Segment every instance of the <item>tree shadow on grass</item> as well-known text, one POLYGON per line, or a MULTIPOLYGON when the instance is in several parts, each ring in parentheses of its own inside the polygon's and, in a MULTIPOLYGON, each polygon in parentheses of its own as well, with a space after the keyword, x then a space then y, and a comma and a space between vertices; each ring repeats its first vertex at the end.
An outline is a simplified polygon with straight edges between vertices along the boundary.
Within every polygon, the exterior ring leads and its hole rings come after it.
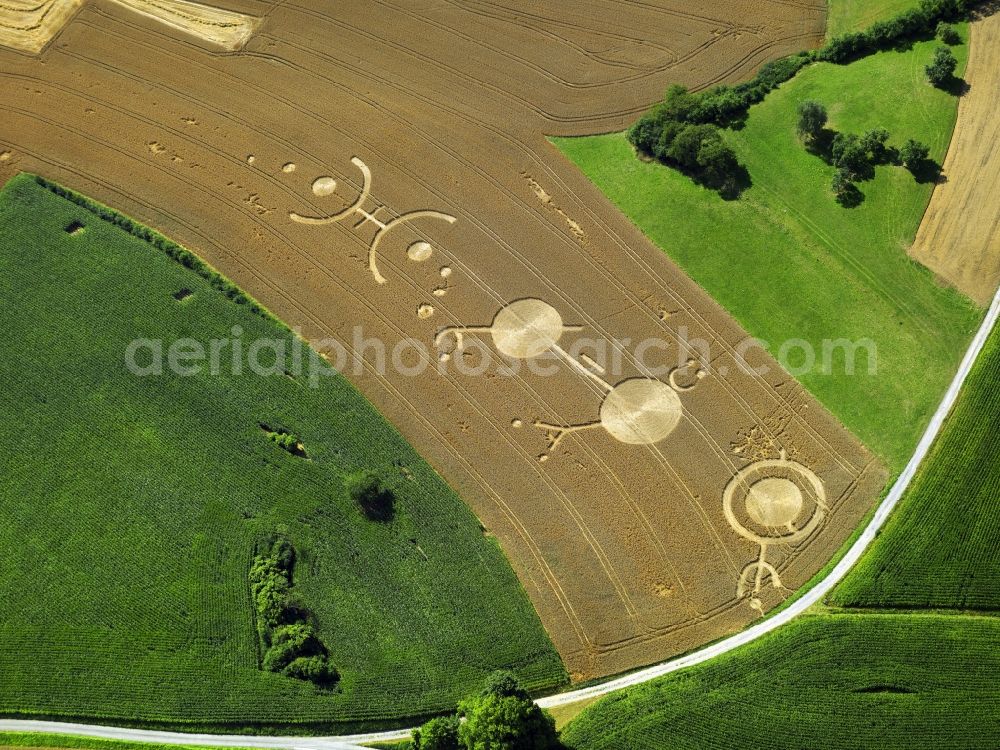
POLYGON ((861 205, 865 200, 865 195, 856 185, 851 184, 836 196, 837 203, 845 208, 855 208, 861 205))
POLYGON ((737 200, 741 197, 742 193, 753 185, 752 179, 747 169, 741 164, 737 169, 729 178, 725 184, 716 188, 719 194, 724 200, 729 201, 737 200))
POLYGON ((941 90, 954 96, 959 98, 965 96, 971 89, 970 84, 962 78, 951 76, 949 80, 940 86, 941 90))
POLYGON ((346 478, 346 485, 349 495, 358 505, 362 513, 368 520, 380 523, 389 523, 394 519, 396 511, 396 498, 392 490, 382 484, 381 480, 373 473, 368 471, 359 471, 346 478))
POLYGON ((822 159, 826 163, 832 165, 832 147, 833 141, 837 133, 834 130, 824 127, 819 134, 805 142, 805 148, 807 152, 822 159))
POLYGON ((947 182, 947 178, 942 171, 942 166, 932 159, 925 159, 920 162, 910 167, 910 171, 913 175, 916 182, 920 184, 932 183, 938 185, 947 182))

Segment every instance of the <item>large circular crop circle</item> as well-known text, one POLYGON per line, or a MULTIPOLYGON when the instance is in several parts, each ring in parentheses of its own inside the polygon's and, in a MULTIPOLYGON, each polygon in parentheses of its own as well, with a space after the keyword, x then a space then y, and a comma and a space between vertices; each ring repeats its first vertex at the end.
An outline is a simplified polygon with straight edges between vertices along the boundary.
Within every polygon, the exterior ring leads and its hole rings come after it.
POLYGON ((729 525, 741 536, 756 543, 765 544, 778 541, 788 544, 795 543, 808 537, 822 521, 825 515, 826 495, 824 485, 814 471, 799 463, 783 457, 755 462, 737 472, 725 489, 723 496, 723 510, 729 525))
POLYGON ((630 444, 653 444, 667 437, 679 423, 682 413, 681 401, 676 392, 667 384, 653 379, 636 378, 624 381, 613 388, 602 404, 600 411, 600 421, 605 430, 619 441, 630 444))
POLYGON ((411 243, 407 249, 407 257, 411 260, 417 262, 422 262, 427 260, 433 255, 433 248, 430 243, 422 240, 411 243))
POLYGON ((491 325, 491 333, 496 350, 509 357, 521 359, 536 357, 552 348, 558 341, 564 329, 563 321, 558 311, 550 305, 538 299, 523 299, 511 303, 499 311, 491 325))
POLYGON ((745 501, 747 513, 756 523, 766 527, 786 526, 794 521, 802 511, 804 500, 802 492, 795 483, 782 477, 769 477, 756 482, 750 487, 745 501))

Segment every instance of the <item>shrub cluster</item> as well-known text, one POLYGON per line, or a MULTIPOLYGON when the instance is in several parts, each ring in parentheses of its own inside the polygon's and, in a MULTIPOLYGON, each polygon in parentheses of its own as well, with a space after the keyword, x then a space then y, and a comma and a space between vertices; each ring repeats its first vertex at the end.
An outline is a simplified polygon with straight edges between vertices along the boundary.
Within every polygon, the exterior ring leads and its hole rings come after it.
POLYGON ((298 437, 292 433, 272 431, 268 433, 269 439, 285 450, 290 452, 294 452, 299 442, 298 437))
POLYGON ((899 158, 901 163, 912 172, 919 170, 928 160, 930 151, 929 147, 913 139, 908 139, 899 152, 899 158))
POLYGON ((233 283, 188 250, 126 216, 100 203, 61 186, 42 177, 36 175, 35 180, 42 186, 59 196, 84 208, 103 220, 146 242, 180 264, 196 273, 208 282, 212 287, 237 304, 244 305, 251 311, 286 329, 285 324, 276 318, 233 283))
POLYGON ((264 423, 259 423, 259 425, 266 435, 269 440, 277 445, 284 450, 298 457, 308 457, 298 436, 290 431, 278 428, 273 428, 264 423))
POLYGON ((875 171, 875 166, 896 161, 898 156, 895 150, 888 147, 887 143, 890 133, 884 128, 875 128, 859 136, 855 134, 838 132, 834 136, 830 145, 829 157, 832 164, 838 168, 832 180, 832 189, 837 199, 842 205, 849 206, 857 205, 861 199, 861 195, 854 181, 873 179, 875 171))
POLYGON ((799 136, 812 142, 816 142, 822 134, 828 121, 828 114, 826 108, 819 102, 812 100, 807 100, 800 103, 797 109, 799 117, 797 128, 799 136))
POLYGON ((952 25, 943 21, 938 24, 936 31, 936 37, 944 43, 953 46, 961 43, 961 37, 956 28, 952 25))
POLYGON ((499 671, 490 677, 480 694, 461 702, 456 715, 433 719, 413 732, 411 750, 559 750, 564 747, 560 742, 553 717, 535 704, 513 674, 499 671))
POLYGON ((337 670, 330 665, 328 652, 308 620, 308 612, 292 598, 292 573, 295 562, 295 550, 285 538, 274 538, 264 545, 264 550, 255 557, 249 573, 249 583, 257 618, 257 626, 263 651, 262 668, 268 671, 311 682, 321 687, 328 687, 338 680, 337 670))
POLYGON ((861 135, 831 131, 825 127, 828 120, 827 110, 822 103, 808 99, 799 104, 797 130, 799 135, 805 142, 807 148, 838 168, 832 180, 832 189, 839 203, 849 206, 857 205, 863 198, 853 182, 874 178, 875 165, 884 164, 902 164, 920 180, 933 172, 935 165, 928 161, 929 148, 910 138, 900 150, 888 145, 890 134, 885 128, 876 127, 861 135))
POLYGON ((926 74, 931 84, 939 88, 945 88, 951 83, 958 63, 956 58, 948 47, 942 46, 936 49, 932 62, 925 67, 926 74))
POLYGON ((690 175, 696 180, 726 195, 736 193, 742 169, 733 151, 724 141, 717 125, 699 121, 700 98, 679 85, 669 89, 663 102, 643 117, 629 130, 627 137, 631 144, 642 152, 656 157, 690 175))

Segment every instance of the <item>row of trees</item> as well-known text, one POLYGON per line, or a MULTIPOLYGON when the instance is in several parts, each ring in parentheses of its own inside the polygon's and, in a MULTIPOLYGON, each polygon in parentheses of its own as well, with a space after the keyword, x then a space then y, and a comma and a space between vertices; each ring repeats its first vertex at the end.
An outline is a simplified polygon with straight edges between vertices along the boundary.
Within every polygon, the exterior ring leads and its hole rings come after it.
POLYGON ((906 39, 929 37, 937 33, 942 25, 967 17, 972 8, 979 4, 978 0, 923 0, 917 7, 904 11, 887 20, 876 22, 863 31, 847 33, 834 38, 814 54, 815 60, 837 63, 845 63, 880 50, 888 49, 906 39))
MULTIPOLYGON (((736 85, 720 85, 699 93, 690 95, 693 99, 687 110, 686 122, 696 123, 711 123, 725 127, 743 118, 750 106, 763 100, 768 93, 792 78, 806 65, 815 61, 843 63, 864 55, 889 48, 908 38, 936 35, 948 44, 960 42, 957 33, 949 23, 966 17, 979 0, 923 0, 918 7, 905 11, 892 19, 874 24, 868 30, 836 37, 820 50, 806 51, 765 64, 753 79, 736 85)), ((673 87, 667 91, 667 97, 678 87, 673 87)))
POLYGON ((553 717, 537 706, 511 673, 502 671, 491 675, 480 693, 461 702, 455 715, 432 719, 419 729, 414 730, 411 745, 412 750, 558 750, 563 747, 560 742, 553 717))
POLYGON ((302 604, 294 599, 292 591, 292 574, 296 557, 294 548, 287 539, 276 537, 267 541, 253 561, 249 574, 249 583, 257 618, 258 633, 263 650, 262 669, 297 679, 306 680, 320 687, 329 687, 338 680, 338 672, 330 665, 328 652, 309 621, 309 612, 302 604))
POLYGON ((844 205, 856 205, 861 196, 854 182, 873 178, 876 165, 889 164, 902 164, 916 176, 926 170, 930 148, 920 142, 910 139, 899 149, 887 145, 891 134, 884 128, 876 127, 860 135, 829 131, 826 127, 828 120, 827 110, 820 102, 806 101, 799 105, 797 130, 799 135, 810 149, 819 153, 830 163, 837 167, 832 183, 832 189, 838 201, 844 205))

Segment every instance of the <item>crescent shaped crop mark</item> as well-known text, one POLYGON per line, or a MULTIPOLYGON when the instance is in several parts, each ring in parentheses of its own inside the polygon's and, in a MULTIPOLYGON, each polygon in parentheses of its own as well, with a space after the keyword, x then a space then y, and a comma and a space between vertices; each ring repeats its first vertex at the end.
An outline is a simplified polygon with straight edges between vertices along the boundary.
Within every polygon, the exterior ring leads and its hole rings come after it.
POLYGON ((351 162, 361 171, 363 179, 362 188, 355 202, 341 211, 331 215, 318 217, 301 215, 296 212, 289 212, 289 218, 298 223, 313 225, 325 225, 339 221, 359 211, 368 199, 371 191, 372 174, 370 168, 357 156, 351 158, 351 162))
POLYGON ((457 222, 457 217, 434 210, 419 210, 404 214, 392 220, 377 231, 372 241, 368 254, 369 268, 375 279, 380 284, 385 284, 386 280, 377 269, 376 257, 378 246, 385 235, 394 228, 409 221, 421 218, 434 218, 446 221, 450 224, 457 222))

